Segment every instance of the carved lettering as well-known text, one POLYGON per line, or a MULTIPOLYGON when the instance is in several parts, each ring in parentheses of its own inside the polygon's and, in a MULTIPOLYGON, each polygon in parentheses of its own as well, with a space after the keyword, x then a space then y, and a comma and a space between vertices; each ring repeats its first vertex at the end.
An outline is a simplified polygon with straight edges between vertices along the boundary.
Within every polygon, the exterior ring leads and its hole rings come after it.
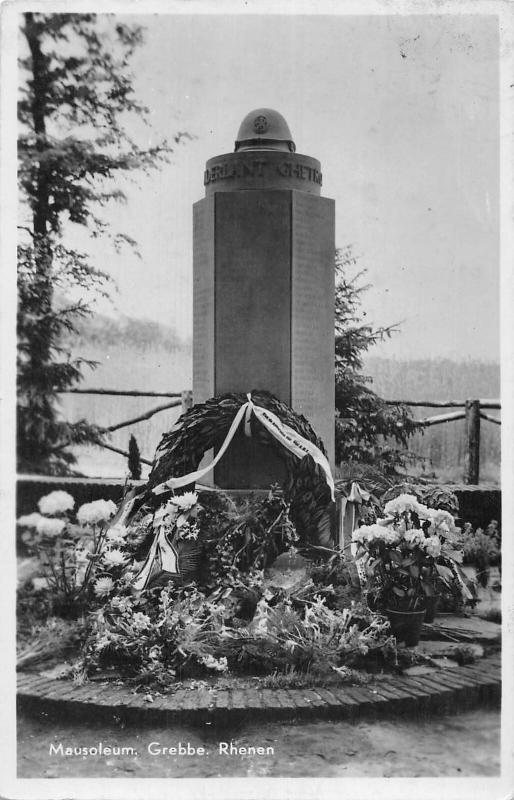
POLYGON ((322 175, 317 169, 298 162, 285 160, 274 165, 263 159, 233 164, 226 160, 212 165, 204 170, 204 186, 226 180, 252 178, 264 178, 273 174, 272 170, 283 178, 295 178, 301 181, 308 181, 322 186, 322 175))

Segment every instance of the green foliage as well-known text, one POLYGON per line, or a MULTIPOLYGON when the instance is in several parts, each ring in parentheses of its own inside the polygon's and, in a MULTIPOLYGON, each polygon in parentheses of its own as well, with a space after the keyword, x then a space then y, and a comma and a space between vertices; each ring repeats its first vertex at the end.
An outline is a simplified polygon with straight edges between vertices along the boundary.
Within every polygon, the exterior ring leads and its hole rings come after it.
POLYGON ((138 480, 141 478, 142 468, 139 448, 135 437, 132 433, 129 440, 128 455, 128 467, 131 479, 138 480))
POLYGON ((159 594, 116 597, 90 616, 90 632, 85 646, 82 669, 88 674, 114 667, 117 671, 142 683, 154 683, 164 687, 177 678, 205 674, 278 672, 288 674, 294 671, 319 675, 330 674, 333 668, 361 665, 363 660, 381 653, 386 660, 395 661, 395 647, 384 619, 363 608, 338 612, 331 610, 320 598, 302 606, 294 607, 290 598, 276 597, 272 606, 263 596, 259 601, 256 612, 251 621, 236 627, 231 624, 232 610, 224 598, 209 596, 192 586, 181 588, 167 586, 159 594))
POLYGON ((124 245, 136 246, 126 234, 111 233, 99 214, 107 202, 124 200, 118 177, 136 170, 147 171, 167 159, 171 149, 165 141, 143 149, 126 133, 127 114, 145 119, 148 111, 135 100, 129 66, 130 58, 142 39, 142 28, 113 22, 111 18, 100 19, 94 14, 47 14, 28 12, 23 14, 22 39, 24 48, 20 62, 21 87, 19 105, 18 170, 22 217, 20 228, 26 238, 19 246, 18 385, 18 470, 57 474, 68 473, 75 457, 66 449, 69 445, 98 441, 103 432, 83 420, 73 424, 60 420, 56 394, 81 381, 83 366, 94 367, 94 363, 72 357, 64 338, 75 330, 76 321, 90 313, 91 298, 104 293, 109 277, 90 263, 87 255, 66 245, 65 232, 73 224, 85 227, 93 237, 108 237, 116 251, 124 245), (81 298, 75 302, 65 300, 71 290, 81 298))
POLYGON ((18 669, 48 666, 50 662, 67 658, 76 658, 86 636, 86 629, 84 620, 66 620, 56 617, 49 617, 45 621, 32 625, 29 630, 25 629, 18 632, 17 664, 18 669))
POLYGON ((414 495, 419 502, 427 506, 428 508, 439 509, 446 511, 453 515, 458 515, 459 511, 459 505, 457 497, 447 486, 417 484, 413 483, 400 483, 390 488, 382 495, 381 500, 382 506, 402 494, 409 494, 414 495))
POLYGON ((501 535, 497 521, 493 520, 487 527, 485 531, 480 528, 474 529, 470 523, 466 523, 463 530, 463 545, 464 559, 465 563, 476 565, 477 573, 477 580, 484 587, 488 585, 490 570, 490 566, 495 566, 501 563, 501 535))
POLYGON ((206 584, 211 587, 233 581, 235 572, 245 572, 251 568, 262 569, 269 565, 279 554, 287 550, 299 540, 289 516, 289 508, 277 487, 273 487, 265 497, 235 501, 225 494, 215 493, 201 495, 203 509, 199 516, 199 521, 203 531, 204 561, 206 572, 206 584))
POLYGON ((435 596, 443 589, 449 592, 458 591, 462 598, 470 593, 463 582, 455 562, 461 561, 460 534, 450 513, 441 509, 430 509, 411 494, 401 494, 384 505, 384 517, 371 525, 362 525, 354 531, 352 538, 357 545, 356 558, 365 574, 369 601, 374 609, 402 611, 419 611, 427 608, 427 599, 435 596))
POLYGON ((336 463, 347 462, 373 464, 388 474, 396 474, 398 467, 405 467, 410 457, 407 451, 409 437, 419 428, 407 407, 402 405, 388 405, 370 388, 371 378, 362 374, 364 356, 373 345, 390 337, 397 329, 396 325, 375 328, 363 320, 365 315, 361 310, 363 294, 370 286, 358 283, 363 275, 363 270, 351 278, 347 275, 357 261, 350 247, 336 251, 335 338, 336 413, 336 463))

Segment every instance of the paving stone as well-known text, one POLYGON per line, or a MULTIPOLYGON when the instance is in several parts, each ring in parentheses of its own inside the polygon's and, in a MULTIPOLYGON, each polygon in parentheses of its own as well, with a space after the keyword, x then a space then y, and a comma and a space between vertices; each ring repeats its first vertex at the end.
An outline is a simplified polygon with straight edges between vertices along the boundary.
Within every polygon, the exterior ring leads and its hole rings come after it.
POLYGON ((282 707, 291 711, 293 711, 295 706, 292 698, 287 690, 283 689, 280 690, 276 690, 277 699, 280 701, 282 707))
POLYGON ((445 684, 439 682, 431 676, 417 676, 408 679, 427 692, 430 698, 430 704, 438 706, 448 707, 454 698, 454 689, 445 684))
POLYGON ((219 690, 216 695, 215 706, 215 710, 222 709, 229 709, 231 706, 231 697, 230 693, 226 690, 219 690))
POLYGON ((469 678, 463 677, 458 677, 457 673, 449 673, 447 672, 440 676, 440 680, 443 685, 449 687, 454 693, 454 704, 458 704, 462 708, 471 705, 478 697, 479 691, 476 685, 469 678))
POLYGON ((402 711, 412 706, 413 700, 412 695, 410 695, 403 689, 394 683, 383 680, 376 687, 379 693, 383 694, 386 697, 391 698, 393 702, 392 705, 393 710, 402 711))
POLYGON ((421 643, 417 649, 420 654, 435 658, 439 658, 444 656, 452 658, 456 652, 464 646, 477 658, 482 658, 484 655, 484 649, 482 645, 473 643, 458 643, 439 640, 428 640, 421 643))
POLYGON ((247 707, 251 710, 262 710, 264 707, 260 690, 256 689, 248 689, 247 692, 247 707))
POLYGON ((426 687, 422 688, 415 680, 403 677, 397 680, 400 686, 413 697, 413 702, 419 704, 421 710, 428 710, 432 703, 435 690, 430 689, 426 687))
POLYGON ((240 710, 246 708, 247 705, 246 700, 246 693, 243 691, 245 690, 235 689, 230 690, 231 698, 231 708, 240 710))
POLYGON ((35 694, 38 695, 47 687, 49 683, 49 679, 39 676, 33 675, 30 680, 24 687, 24 692, 31 695, 35 694))
POLYGON ((337 701, 338 703, 338 707, 337 711, 338 717, 345 719, 351 719, 358 715, 361 708, 358 700, 350 696, 346 690, 346 688, 332 687, 331 692, 337 701))
POLYGON ((439 669, 458 669, 459 665, 457 661, 444 657, 439 658, 432 658, 432 666, 439 669))
POLYGON ((340 708, 341 704, 338 698, 329 690, 324 688, 316 687, 315 690, 322 700, 327 704, 328 708, 332 709, 336 708, 340 708))
POLYGON ((438 626, 454 629, 457 632, 461 631, 466 632, 470 631, 475 642, 486 643, 496 642, 501 640, 501 625, 480 618, 475 616, 469 617, 462 617, 455 615, 438 615, 434 624, 431 628, 433 635, 437 634, 438 626))
POLYGON ((414 677, 420 675, 427 675, 432 674, 436 671, 434 667, 427 665, 414 665, 416 666, 409 667, 403 670, 403 674, 414 677))
POLYGON ((493 682, 501 682, 501 671, 495 668, 488 667, 485 665, 476 665, 466 665, 459 668, 464 674, 468 674, 493 682))
POLYGON ((366 713, 369 711, 374 712, 378 711, 379 707, 387 703, 388 701, 374 690, 367 687, 359 687, 349 686, 346 690, 350 696, 354 697, 359 703, 359 713, 366 713))
POLYGON ((303 692, 303 697, 309 702, 312 709, 317 709, 325 707, 325 702, 321 698, 314 690, 304 689, 303 692))
POLYGON ((45 687, 40 696, 52 699, 64 699, 73 700, 77 691, 78 686, 70 681, 67 682, 55 681, 57 685, 45 687))

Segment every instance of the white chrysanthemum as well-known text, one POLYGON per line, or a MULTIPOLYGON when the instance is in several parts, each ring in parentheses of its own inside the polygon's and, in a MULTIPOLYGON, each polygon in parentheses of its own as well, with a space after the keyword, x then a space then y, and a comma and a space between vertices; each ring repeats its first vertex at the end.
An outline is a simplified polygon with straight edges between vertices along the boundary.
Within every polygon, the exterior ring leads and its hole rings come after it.
POLYGON ((186 511, 191 509, 197 503, 198 499, 198 494, 195 492, 187 492, 182 495, 173 497, 169 500, 182 511, 186 511))
POLYGON ((77 510, 77 521, 83 525, 92 525, 104 522, 110 519, 116 511, 116 504, 109 500, 99 500, 84 504, 77 510))
POLYGON ((413 547, 417 545, 424 545, 426 539, 425 535, 423 531, 419 529, 413 529, 407 531, 404 535, 404 539, 409 546, 413 547))
POLYGON ((141 612, 136 612, 132 615, 131 620, 133 626, 136 630, 139 629, 141 630, 149 628, 151 625, 151 620, 149 616, 141 612))
POLYGON ((387 544, 392 545, 398 543, 400 539, 400 534, 391 528, 376 523, 374 524, 361 526, 354 531, 352 535, 352 540, 359 543, 371 542, 379 540, 383 541, 387 544))
POLYGON ((97 579, 94 585, 94 592, 98 597, 107 596, 113 591, 114 587, 114 583, 111 577, 102 577, 97 579))
POLYGON ((39 521, 43 518, 42 515, 37 512, 30 513, 32 514, 22 516, 17 520, 17 524, 24 527, 32 528, 36 528, 39 521))
POLYGON ((58 490, 51 493, 40 498, 38 505, 40 512, 47 515, 53 515, 73 510, 75 503, 74 498, 67 492, 58 490))
POLYGON ((444 510, 429 509, 429 518, 431 523, 428 531, 432 534, 438 533, 442 535, 447 536, 450 532, 455 530, 455 521, 453 516, 448 512, 444 510))
POLYGON ((106 535, 106 541, 112 544, 115 543, 124 543, 128 532, 127 528, 121 524, 116 524, 109 529, 106 535))
POLYGON ((120 550, 116 548, 104 552, 103 556, 103 560, 105 564, 109 567, 120 566, 124 564, 126 560, 126 555, 120 550))
POLYGON ((66 523, 63 519, 41 517, 36 526, 36 531, 40 534, 52 538, 59 536, 62 532, 66 525, 66 523))
POLYGON ((363 543, 368 540, 369 536, 369 532, 370 526, 363 525, 355 529, 352 534, 352 541, 359 543, 363 543))
POLYGON ((389 501, 384 507, 384 513, 387 515, 398 515, 407 512, 414 512, 421 518, 425 519, 429 518, 429 509, 418 501, 414 495, 406 494, 400 494, 399 496, 389 501))
POLYGON ((219 672, 223 672, 227 671, 228 665, 226 657, 222 657, 217 659, 211 655, 206 655, 201 658, 202 663, 209 669, 212 669, 219 672))
POLYGON ((441 542, 438 536, 434 535, 424 540, 423 544, 425 548, 427 555, 437 558, 441 552, 441 542))
POLYGON ((112 599, 111 604, 112 608, 124 613, 130 610, 132 606, 132 600, 128 597, 116 597, 112 599))

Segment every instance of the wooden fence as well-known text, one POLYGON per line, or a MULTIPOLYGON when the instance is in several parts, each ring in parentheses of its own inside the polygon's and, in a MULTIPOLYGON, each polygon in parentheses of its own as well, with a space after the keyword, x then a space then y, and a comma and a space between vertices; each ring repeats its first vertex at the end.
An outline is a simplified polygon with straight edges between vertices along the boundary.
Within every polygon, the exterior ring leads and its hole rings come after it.
MULTIPOLYGON (((461 401, 385 400, 386 404, 391 405, 403 404, 412 407, 441 408, 458 408, 462 410, 441 414, 417 421, 425 427, 451 422, 462 419, 466 419, 466 449, 464 482, 468 484, 478 484, 480 463, 480 427, 482 419, 497 425, 502 424, 500 420, 489 414, 485 410, 501 410, 501 402, 496 399, 470 399, 461 401)), ((151 418, 155 414, 167 409, 180 406, 184 412, 193 405, 192 390, 185 390, 178 392, 160 392, 129 390, 114 390, 99 388, 80 389, 76 388, 62 392, 69 394, 89 394, 118 396, 174 398, 170 402, 162 404, 137 417, 110 426, 104 431, 112 432, 151 418)), ((128 458, 129 453, 102 441, 101 446, 128 458)), ((153 462, 141 456, 141 462, 151 466, 153 462)))

